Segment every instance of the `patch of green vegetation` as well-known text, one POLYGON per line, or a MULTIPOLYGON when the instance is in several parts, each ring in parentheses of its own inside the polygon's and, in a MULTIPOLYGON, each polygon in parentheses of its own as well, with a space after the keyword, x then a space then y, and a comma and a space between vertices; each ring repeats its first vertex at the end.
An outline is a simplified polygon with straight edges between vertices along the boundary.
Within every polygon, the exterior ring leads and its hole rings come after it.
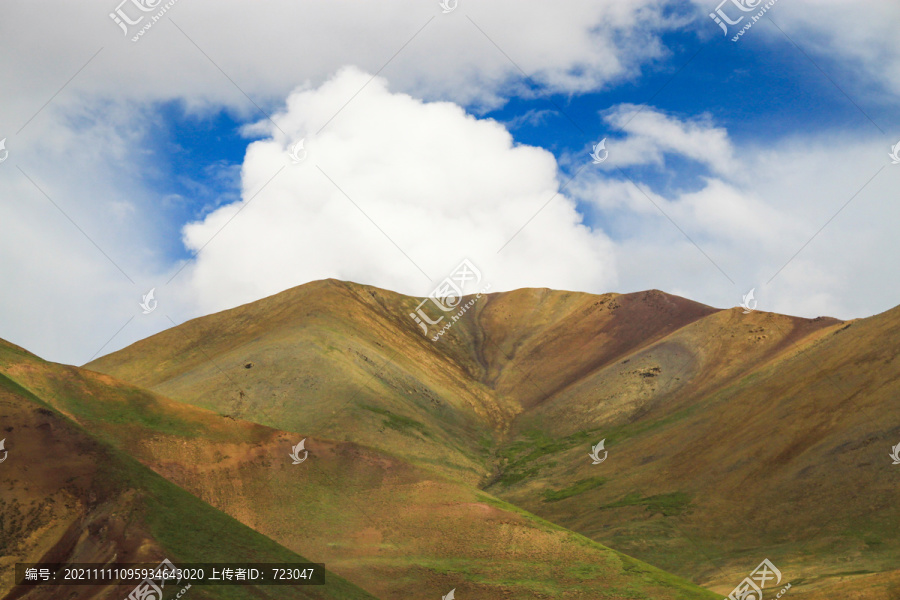
POLYGON ((762 374, 758 371, 751 373, 743 378, 738 382, 737 387, 741 388, 746 387, 757 382, 761 375, 762 374))
MULTIPOLYGON (((105 425, 135 426, 156 432, 190 438, 198 436, 197 425, 179 418, 164 410, 153 395, 137 388, 128 387, 114 388, 115 394, 110 394, 108 390, 83 389, 78 386, 84 383, 81 379, 72 381, 66 380, 59 381, 52 377, 49 382, 53 385, 52 400, 74 415, 77 419, 105 425)), ((24 395, 46 406, 53 406, 20 383, 0 373, 0 386, 15 393, 24 395)), ((45 396, 52 396, 48 391, 45 396)), ((205 437, 210 437, 207 431, 205 437)))
POLYGON ((582 580, 591 580, 600 578, 608 573, 608 569, 596 563, 573 563, 568 566, 567 572, 574 578, 582 580))
POLYGON ((529 464, 545 456, 558 453, 583 444, 587 453, 590 445, 599 441, 598 437, 606 438, 606 447, 614 445, 632 437, 665 427, 688 417, 698 410, 698 406, 692 406, 659 419, 626 424, 614 427, 588 429, 579 431, 564 437, 554 437, 539 429, 528 430, 520 434, 522 438, 507 445, 499 451, 499 457, 507 459, 507 464, 497 482, 507 487, 525 479, 536 475, 540 470, 551 465, 537 465, 529 464))
MULTIPOLYGON (((721 596, 700 587, 683 578, 611 549, 585 536, 545 520, 514 505, 483 493, 478 493, 476 497, 478 501, 507 511, 522 515, 534 523, 548 530, 564 532, 576 543, 611 555, 618 560, 624 571, 640 579, 635 584, 639 586, 654 587, 659 586, 668 588, 675 593, 678 600, 721 600, 721 596)), ((621 595, 614 597, 626 597, 645 600, 651 600, 655 597, 647 594, 646 588, 630 586, 628 590, 624 590, 621 595)), ((591 578, 591 570, 579 564, 566 565, 566 570, 577 578, 591 578)), ((591 566, 599 570, 593 573, 602 574, 604 566, 598 563, 591 566)))
MULTIPOLYGON (((476 499, 480 502, 508 512, 518 514, 525 517, 531 521, 542 526, 545 530, 556 531, 563 531, 571 533, 571 531, 561 526, 546 520, 517 506, 489 495, 482 493, 476 493, 476 499)), ((577 536, 580 534, 573 534, 577 536)))
POLYGON ((530 463, 547 455, 561 452, 583 443, 588 452, 590 444, 596 443, 598 434, 605 438, 607 447, 621 442, 627 439, 671 424, 686 418, 696 411, 696 407, 690 407, 659 419, 626 424, 611 428, 595 428, 578 431, 564 437, 554 437, 539 429, 534 429, 523 432, 522 439, 512 442, 500 451, 499 455, 508 460, 507 470, 511 473, 508 478, 505 473, 500 482, 521 480, 525 476, 516 476, 516 472, 521 472, 525 464, 530 463))
POLYGON ((606 483, 607 479, 603 477, 592 478, 580 480, 569 486, 560 490, 545 490, 543 494, 545 502, 556 502, 582 493, 600 486, 606 483))
POLYGON ((721 600, 721 595, 702 588, 681 577, 665 571, 614 550, 613 551, 619 559, 625 572, 638 576, 647 583, 667 586, 673 588, 679 600, 721 600))
POLYGON ((8 365, 17 362, 23 361, 42 364, 47 364, 47 361, 31 353, 24 349, 4 340, 0 339, 0 364, 8 365))
POLYGON ((415 557, 415 560, 393 561, 394 566, 402 566, 413 565, 443 576, 451 576, 456 580, 462 579, 480 586, 497 586, 501 588, 515 588, 528 595, 539 597, 558 597, 584 588, 573 588, 569 577, 576 582, 591 581, 588 589, 592 589, 596 583, 595 579, 609 573, 594 565, 576 564, 577 574, 572 572, 571 565, 552 560, 531 560, 520 558, 509 561, 487 561, 468 559, 436 559, 428 557, 415 557))
POLYGON ((540 430, 529 430, 522 435, 527 439, 514 442, 499 451, 499 456, 507 460, 507 464, 497 482, 507 487, 525 479, 536 476, 540 469, 548 468, 556 464, 555 462, 539 465, 529 464, 545 456, 566 450, 580 443, 586 443, 596 435, 596 430, 584 430, 562 438, 555 438, 540 430))
POLYGON ((605 436, 607 441, 606 445, 610 446, 636 436, 660 429, 677 422, 686 419, 698 410, 699 405, 694 405, 658 419, 625 424, 608 430, 605 436))
MULTIPOLYGON (((112 425, 133 426, 159 433, 173 435, 186 438, 194 438, 200 435, 197 424, 183 420, 163 409, 153 396, 141 390, 124 388, 120 390, 120 397, 111 401, 85 401, 73 390, 68 390, 57 398, 80 419, 112 425)), ((208 432, 203 432, 205 436, 209 437, 208 432)))
POLYGON ((526 479, 531 478, 537 475, 540 468, 534 467, 532 468, 518 471, 508 470, 504 470, 500 477, 497 479, 497 483, 507 487, 526 479))
POLYGON ((382 422, 382 426, 392 429, 406 435, 410 435, 412 430, 415 430, 427 437, 431 437, 431 433, 424 424, 414 419, 401 415, 396 414, 388 410, 378 407, 370 405, 359 405, 364 409, 379 415, 386 417, 382 422))
POLYGON ((29 390, 14 380, 2 373, 0 373, 0 388, 4 389, 14 394, 23 396, 43 406, 48 406, 45 402, 29 390))
POLYGON ((681 492, 677 492, 655 495, 647 497, 641 497, 640 493, 633 492, 628 494, 620 500, 600 507, 602 509, 608 509, 629 506, 644 506, 652 513, 658 512, 666 516, 677 516, 683 514, 689 507, 691 499, 688 494, 681 492))
POLYGON ((544 456, 566 450, 579 443, 586 442, 596 433, 596 429, 580 431, 562 438, 553 437, 541 430, 534 429, 523 433, 524 440, 517 441, 510 444, 505 448, 501 450, 500 455, 511 462, 520 463, 531 462, 544 456), (526 452, 525 456, 520 456, 526 452))

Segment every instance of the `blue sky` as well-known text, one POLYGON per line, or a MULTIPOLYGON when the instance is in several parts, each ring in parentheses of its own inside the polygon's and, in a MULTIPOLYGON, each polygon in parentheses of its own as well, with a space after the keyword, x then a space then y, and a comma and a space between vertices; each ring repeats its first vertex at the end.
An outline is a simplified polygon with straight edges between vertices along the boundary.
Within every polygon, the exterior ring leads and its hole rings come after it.
MULTIPOLYGON (((738 144, 763 148, 779 140, 813 132, 844 132, 870 128, 875 133, 898 129, 896 98, 866 81, 858 81, 853 70, 819 55, 816 64, 770 24, 765 36, 757 29, 758 39, 749 36, 737 43, 693 29, 668 33, 662 38, 668 51, 666 58, 646 67, 641 76, 600 91, 585 93, 551 93, 521 77, 521 93, 507 97, 502 107, 487 111, 468 106, 475 115, 505 123, 517 143, 547 148, 559 158, 591 151, 585 140, 615 139, 620 133, 602 121, 601 112, 619 103, 650 104, 657 109, 681 116, 709 115, 738 144), (859 95, 850 97, 831 80, 839 80, 859 95)), ((229 168, 239 170, 248 143, 257 138, 241 130, 263 116, 258 110, 239 115, 226 108, 216 111, 188 112, 182 102, 172 101, 156 106, 159 125, 149 140, 157 161, 166 167, 148 179, 148 186, 161 196, 179 195, 166 214, 175 228, 205 215, 209 210, 239 197, 239 180, 226 175, 229 168)), ((708 170, 693 161, 673 156, 666 169, 635 166, 632 173, 655 191, 695 191, 708 170)), ((180 242, 172 244, 170 258, 177 260, 191 256, 180 242)), ((264 107, 270 115, 282 108, 280 99, 264 107)), ((597 217, 587 205, 582 208, 589 225, 597 217)))

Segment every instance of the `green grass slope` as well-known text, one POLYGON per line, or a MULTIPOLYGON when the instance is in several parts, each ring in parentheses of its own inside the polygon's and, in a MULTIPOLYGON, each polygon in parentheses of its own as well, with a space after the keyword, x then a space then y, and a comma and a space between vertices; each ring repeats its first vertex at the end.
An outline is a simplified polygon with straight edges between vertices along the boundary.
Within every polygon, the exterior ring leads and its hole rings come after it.
POLYGON ((900 539, 890 532, 900 531, 900 505, 896 503, 897 470, 887 455, 900 438, 900 362, 900 309, 871 318, 811 331, 814 323, 765 314, 728 311, 700 321, 587 378, 519 420, 502 453, 505 461, 502 473, 488 488, 491 492, 551 520, 725 594, 766 556, 795 583, 792 593, 826 584, 849 590, 853 576, 893 571, 900 563, 900 539), (594 466, 588 455, 591 446, 605 437, 608 460, 594 466), (784 349, 744 363, 747 356, 762 356, 779 343, 784 349))
MULTIPOLYGON (((8 455, 0 468, 0 598, 51 598, 92 599, 125 597, 133 586, 14 587, 14 568, 16 562, 157 562, 166 557, 177 565, 190 562, 309 562, 303 558, 184 491, 122 452, 94 438, 81 427, 5 375, 0 375, 0 417, 8 455)), ((201 599, 299 598, 322 599, 372 599, 371 595, 329 572, 324 586, 291 587, 241 586, 192 586, 189 597, 201 599)))

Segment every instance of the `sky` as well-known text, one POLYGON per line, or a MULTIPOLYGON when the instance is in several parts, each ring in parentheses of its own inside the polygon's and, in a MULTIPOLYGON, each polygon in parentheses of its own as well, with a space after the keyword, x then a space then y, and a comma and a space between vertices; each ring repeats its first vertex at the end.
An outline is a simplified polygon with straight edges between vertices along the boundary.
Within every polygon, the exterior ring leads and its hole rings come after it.
POLYGON ((900 4, 872 0, 562 1, 383 0, 377 3, 323 1, 240 3, 229 0, 141 0, 32 3, 21 0, 0 4, 0 336, 47 359, 78 365, 187 320, 253 301, 309 281, 336 277, 424 298, 466 258, 494 291, 539 287, 598 293, 658 289, 720 308, 738 306, 752 289, 755 309, 807 317, 862 318, 900 305, 900 281, 897 277, 900 170, 900 4))

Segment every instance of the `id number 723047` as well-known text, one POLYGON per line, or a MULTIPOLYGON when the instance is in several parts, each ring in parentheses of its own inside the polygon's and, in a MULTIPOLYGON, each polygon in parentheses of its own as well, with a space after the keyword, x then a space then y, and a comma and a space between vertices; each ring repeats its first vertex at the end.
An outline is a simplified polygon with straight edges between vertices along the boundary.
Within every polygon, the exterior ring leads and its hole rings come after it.
POLYGON ((292 569, 280 568, 273 568, 273 576, 275 580, 304 580, 311 579, 313 574, 314 568, 305 568, 301 569, 297 568, 292 569))

